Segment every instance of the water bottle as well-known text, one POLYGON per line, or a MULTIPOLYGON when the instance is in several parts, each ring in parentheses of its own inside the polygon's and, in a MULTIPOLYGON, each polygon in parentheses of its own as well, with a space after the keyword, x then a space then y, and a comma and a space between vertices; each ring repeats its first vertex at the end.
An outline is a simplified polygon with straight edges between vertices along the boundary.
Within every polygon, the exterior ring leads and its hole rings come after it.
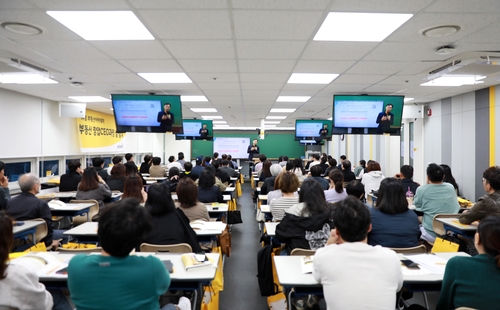
POLYGON ((413 205, 413 198, 414 196, 411 190, 410 191, 410 187, 408 187, 408 191, 406 193, 406 198, 408 202, 409 207, 410 206, 413 205))

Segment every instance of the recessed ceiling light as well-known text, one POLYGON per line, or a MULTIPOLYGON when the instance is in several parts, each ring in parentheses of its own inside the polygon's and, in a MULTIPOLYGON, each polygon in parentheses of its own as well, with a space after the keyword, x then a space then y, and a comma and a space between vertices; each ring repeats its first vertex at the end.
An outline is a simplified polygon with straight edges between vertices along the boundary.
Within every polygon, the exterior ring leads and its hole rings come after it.
POLYGON ((100 96, 69 96, 68 98, 81 102, 110 102, 111 100, 107 98, 100 96))
POLYGON ((289 79, 287 83, 294 84, 328 84, 330 83, 340 75, 338 74, 327 74, 305 73, 293 73, 289 79))
POLYGON ((44 30, 39 27, 32 25, 24 23, 14 22, 5 22, 1 24, 1 27, 9 31, 17 34, 26 35, 36 35, 40 34, 44 32, 44 30))
POLYGON ((457 25, 443 25, 439 26, 435 26, 428 28, 423 29, 418 32, 423 36, 437 38, 448 36, 457 32, 461 30, 461 27, 457 25))
POLYGON ((306 102, 312 97, 310 96, 279 96, 276 101, 277 102, 306 102))
POLYGON ((181 102, 206 102, 209 100, 204 96, 195 96, 181 95, 181 102))
POLYGON ((223 117, 221 116, 202 116, 203 119, 223 119, 223 117))
POLYGON ((0 83, 5 84, 57 84, 57 81, 53 80, 46 76, 34 73, 16 72, 14 73, 0 73, 0 83))
POLYGON ((287 116, 267 116, 266 119, 280 119, 282 120, 287 118, 287 116))
POLYGON ((290 108, 273 108, 269 111, 272 113, 292 113, 296 111, 296 109, 290 108))
POLYGON ((216 112, 218 111, 214 108, 191 108, 190 107, 191 111, 196 112, 216 112))
POLYGON ((379 42, 383 40, 402 25, 414 15, 410 14, 398 14, 376 13, 352 13, 330 12, 314 37, 314 41, 349 41, 372 42, 379 42))
POLYGON ((227 124, 227 122, 225 121, 214 121, 211 123, 216 124, 227 124))
POLYGON ((264 124, 279 124, 282 122, 280 121, 264 121, 264 124))
POLYGON ((47 11, 47 14, 86 40, 154 40, 154 38, 133 12, 129 11, 47 11))
POLYGON ((415 98, 405 97, 404 100, 404 102, 407 102, 412 100, 415 98))
POLYGON ((430 81, 429 81, 425 83, 421 84, 421 86, 448 86, 452 87, 453 86, 472 85, 484 83, 484 81, 479 81, 482 79, 486 78, 486 76, 443 76, 430 81))
POLYGON ((185 73, 138 73, 139 77, 140 76, 149 82, 153 84, 168 83, 193 83, 185 73))

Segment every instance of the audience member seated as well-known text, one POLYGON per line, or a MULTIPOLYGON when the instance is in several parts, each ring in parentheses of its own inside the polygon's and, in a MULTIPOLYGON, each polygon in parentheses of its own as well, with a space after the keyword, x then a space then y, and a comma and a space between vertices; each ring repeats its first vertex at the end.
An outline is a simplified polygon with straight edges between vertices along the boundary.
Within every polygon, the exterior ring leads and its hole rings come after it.
POLYGON ((204 203, 202 203, 197 200, 198 194, 198 186, 189 178, 181 178, 178 185, 177 194, 178 199, 174 206, 181 209, 189 220, 191 222, 197 220, 201 220, 210 221, 210 217, 207 208, 204 203))
POLYGON ((168 186, 171 192, 176 192, 179 179, 180 172, 178 168, 176 167, 174 167, 170 168, 168 175, 169 173, 168 179, 164 181, 168 186))
MULTIPOLYGON (((282 173, 281 173, 277 175, 274 184, 274 189, 273 191, 269 191, 267 195, 267 204, 270 204, 272 200, 279 198, 283 197, 282 196, 281 190, 279 188, 279 180, 282 173)), ((298 198, 298 193, 297 196, 298 198)))
POLYGON ((224 202, 222 193, 216 185, 215 187, 215 176, 212 171, 208 166, 201 174, 198 180, 198 201, 205 203, 219 202, 220 203, 224 202))
POLYGON ((276 235, 279 241, 286 244, 285 249, 286 253, 290 253, 294 248, 302 248, 316 250, 325 246, 330 234, 330 231, 334 224, 330 222, 331 216, 331 206, 326 202, 322 187, 316 180, 309 178, 302 183, 299 195, 299 203, 291 207, 285 212, 285 216, 276 228, 276 235))
POLYGON ((206 156, 203 160, 204 161, 202 165, 204 166, 202 167, 207 167, 211 166, 211 164, 212 158, 210 156, 206 156))
POLYGON ((263 154, 262 153, 259 157, 259 162, 255 165, 254 170, 254 172, 259 173, 259 177, 260 175, 260 173, 263 167, 263 163, 267 160, 267 157, 263 154))
POLYGON ((281 221, 285 214, 285 211, 299 202, 298 197, 294 194, 297 190, 299 186, 299 181, 297 177, 294 173, 290 172, 285 172, 280 174, 279 183, 279 188, 282 194, 282 197, 273 200, 269 203, 271 212, 273 216, 273 221, 281 221))
POLYGON ((267 195, 269 192, 274 191, 274 187, 275 181, 277 177, 281 172, 282 171, 282 167, 278 164, 272 164, 270 168, 271 177, 267 177, 264 181, 263 185, 261 186, 261 190, 260 194, 265 195, 267 195))
POLYGON ((62 192, 72 191, 76 191, 78 184, 81 180, 82 176, 81 174, 83 171, 81 168, 81 164, 79 160, 73 160, 68 163, 68 172, 60 177, 59 191, 62 192))
POLYGON ((125 167, 123 164, 119 163, 113 166, 111 170, 110 176, 106 179, 106 182, 111 190, 117 190, 121 192, 123 192, 124 188, 124 185, 126 177, 125 171, 125 167))
POLYGON ((13 224, 11 219, 5 215, 5 210, 0 211, 0 309, 31 309, 50 310, 53 306, 53 299, 50 293, 46 290, 44 285, 40 283, 37 274, 33 271, 31 271, 23 266, 17 266, 15 260, 9 263, 9 253, 13 246, 13 224))
POLYGON ((132 163, 135 169, 135 173, 137 173, 139 169, 138 168, 134 161, 134 159, 133 154, 129 153, 128 152, 125 156, 126 162, 126 164, 131 164, 132 166, 132 163))
POLYGON ((111 175, 111 171, 114 165, 121 164, 122 164, 123 157, 121 156, 115 156, 112 158, 112 162, 113 166, 110 165, 108 168, 106 168, 108 175, 111 175))
POLYGON ((356 197, 347 197, 346 199, 335 204, 333 215, 334 228, 331 233, 326 246, 316 251, 313 263, 313 276, 323 287, 323 292, 328 309, 394 309, 396 304, 396 294, 402 287, 403 281, 401 269, 401 263, 397 254, 392 250, 381 247, 375 247, 367 244, 367 235, 371 228, 370 212, 356 197))
POLYGON ((179 162, 175 161, 175 157, 173 156, 169 156, 168 161, 170 162, 167 165, 167 170, 170 170, 170 168, 175 167, 176 167, 180 170, 178 171, 183 171, 183 167, 182 166, 179 162))
POLYGON ((258 181, 260 182, 264 182, 266 178, 272 177, 272 175, 270 169, 272 162, 268 160, 267 160, 263 162, 261 171, 260 172, 258 181))
POLYGON ((347 157, 345 155, 341 155, 339 159, 339 163, 338 166, 337 166, 340 171, 342 169, 342 165, 343 161, 347 159, 347 157))
POLYGON ((18 183, 22 193, 14 197, 7 202, 6 213, 17 221, 32 220, 38 218, 42 218, 47 223, 48 235, 42 240, 38 240, 45 242, 46 247, 57 247, 60 239, 63 239, 63 230, 53 230, 52 221, 52 215, 47 202, 34 196, 39 193, 40 185, 40 179, 35 174, 29 173, 23 175, 19 178, 18 183))
POLYGON ((363 174, 361 181, 363 184, 365 188, 365 198, 373 191, 377 191, 379 188, 381 181, 386 177, 381 173, 381 168, 379 163, 375 161, 372 161, 367 164, 367 170, 368 172, 363 174))
POLYGON ((312 159, 312 161, 308 162, 308 165, 306 169, 308 169, 310 170, 313 166, 321 164, 320 163, 320 154, 316 153, 315 153, 311 155, 312 159))
POLYGON ((459 187, 455 179, 452 174, 450 166, 443 164, 439 165, 444 169, 444 172, 445 176, 443 180, 444 183, 450 183, 454 188, 458 197, 459 194, 459 187))
POLYGON ((337 163, 337 161, 333 158, 329 158, 328 161, 328 165, 329 165, 324 174, 325 176, 329 176, 332 170, 338 170, 337 163))
POLYGON ((433 219, 436 214, 449 214, 458 213, 460 206, 459 206, 455 190, 451 184, 443 182, 444 176, 444 169, 437 164, 431 163, 427 168, 427 184, 418 187, 413 201, 417 211, 424 212, 423 220, 421 228, 422 234, 421 238, 430 243, 434 242, 436 235, 433 230, 432 225, 433 219))
POLYGON ((228 155, 228 162, 229 160, 232 165, 232 168, 238 170, 239 168, 237 162, 232 160, 232 155, 228 155))
POLYGON ((101 157, 96 157, 92 159, 93 168, 94 167, 98 175, 104 180, 108 177, 108 173, 107 169, 104 169, 104 159, 101 157))
MULTIPOLYGON (((103 213, 99 220, 98 234, 102 251, 101 255, 77 255, 71 259, 68 268, 68 287, 77 309, 160 309, 159 297, 166 292, 171 282, 169 274, 163 263, 155 256, 146 256, 128 255, 132 250, 141 244, 152 228, 151 219, 146 210, 138 206, 137 200, 130 198, 120 201, 113 207, 103 213)), ((188 310, 191 306, 189 299, 181 296, 178 305, 168 304, 161 310, 188 310)))
POLYGON ((204 169, 203 165, 202 167, 203 161, 203 159, 196 158, 196 166, 192 168, 191 172, 192 174, 197 176, 198 179, 204 169))
POLYGON ((152 163, 153 156, 149 155, 145 155, 144 157, 144 161, 141 165, 139 169, 139 171, 142 175, 144 173, 148 174, 152 163))
POLYGON ((320 162, 319 166, 320 166, 322 170, 321 171, 321 175, 325 175, 327 168, 328 170, 329 165, 327 163, 327 159, 328 161, 327 157, 323 156, 320 158, 320 162))
POLYGON ((137 166, 132 162, 128 162, 124 164, 125 168, 125 172, 126 176, 133 175, 138 175, 142 180, 143 185, 147 185, 147 183, 140 173, 138 174, 137 166))
POLYGON ((166 177, 167 175, 166 169, 163 167, 161 167, 161 158, 159 157, 153 157, 151 166, 149 169, 149 177, 153 178, 157 178, 166 177))
POLYGON ((457 309, 463 307, 474 309, 496 309, 500 303, 500 294, 498 294, 500 285, 500 217, 497 215, 490 215, 481 220, 474 238, 474 243, 479 255, 472 257, 455 256, 447 262, 439 298, 436 309, 440 310, 457 309))
POLYGON ((8 177, 5 176, 5 165, 1 160, 0 162, 0 210, 2 210, 6 208, 7 202, 11 197, 9 187, 9 181, 8 177))
POLYGON ((220 163, 223 161, 219 160, 218 161, 214 161, 213 160, 212 165, 215 169, 215 173, 216 177, 220 179, 223 184, 228 185, 230 184, 230 177, 225 171, 220 169, 220 163))
POLYGON ((380 245, 384 247, 397 248, 405 248, 418 246, 421 233, 419 226, 419 222, 416 213, 408 209, 408 202, 403 189, 396 178, 386 178, 381 182, 375 207, 370 209, 372 224, 372 229, 368 235, 368 243, 371 245, 380 245))
POLYGON ((84 200, 93 199, 98 201, 100 210, 104 209, 104 200, 110 198, 111 198, 111 190, 101 177, 97 173, 94 167, 89 167, 85 169, 83 175, 82 180, 78 186, 78 189, 76 195, 76 200, 84 200))
POLYGON ((278 164, 282 167, 285 167, 289 159, 288 156, 282 156, 281 159, 278 164))
POLYGON ((301 158, 295 158, 293 162, 293 167, 291 171, 297 176, 300 183, 302 183, 304 179, 308 176, 307 175, 303 166, 303 162, 301 158))
POLYGON ((359 165, 355 167, 354 172, 356 179, 360 179, 363 172, 366 167, 366 161, 364 160, 360 160, 359 163, 359 165))
POLYGON ((181 209, 176 208, 171 196, 171 193, 165 183, 157 183, 150 186, 148 193, 148 199, 146 203, 146 208, 152 217, 153 229, 145 239, 146 243, 162 245, 166 245, 182 243, 186 243, 190 245, 193 252, 202 252, 198 242, 196 234, 189 224, 189 220, 181 209))
POLYGON ((321 176, 321 171, 322 171, 320 166, 319 164, 311 167, 310 170, 311 178, 314 179, 322 186, 323 190, 328 190, 329 186, 329 185, 328 181, 321 176))
POLYGON ((400 182, 403 189, 405 193, 409 190, 415 195, 417 189, 420 185, 412 180, 414 170, 412 166, 408 165, 403 165, 400 170, 400 178, 401 178, 400 182))
POLYGON ((124 186, 123 194, 120 199, 129 198, 133 198, 137 199, 140 203, 141 206, 144 206, 148 196, 144 189, 144 187, 140 178, 138 174, 134 174, 136 175, 130 175, 125 179, 124 186))
POLYGON ((181 165, 182 169, 181 171, 184 171, 184 166, 186 162, 184 158, 185 158, 184 153, 182 152, 178 152, 178 158, 177 162, 181 165))
POLYGON ((370 207, 372 207, 366 204, 365 194, 364 187, 360 180, 353 180, 346 185, 345 189, 348 196, 353 196, 358 199, 366 205, 370 207))
POLYGON ((344 175, 340 170, 336 169, 330 172, 329 177, 329 185, 330 185, 329 189, 324 191, 324 194, 327 202, 334 203, 343 200, 348 196, 346 191, 343 186, 344 178, 343 180, 344 175))
POLYGON ((193 167, 192 164, 190 162, 186 162, 184 165, 184 172, 183 172, 178 176, 181 178, 187 177, 194 181, 196 181, 199 177, 200 176, 192 172, 193 167))
POLYGON ((350 161, 346 159, 342 162, 342 168, 341 172, 343 173, 344 177, 344 182, 348 182, 352 181, 356 179, 354 172, 352 172, 352 166, 350 161))
POLYGON ((221 165, 223 166, 219 167, 219 170, 226 172, 229 177, 239 177, 240 174, 230 167, 230 163, 232 163, 228 160, 222 160, 221 165))
MULTIPOLYGON (((215 177, 215 186, 218 187, 221 193, 225 192, 227 185, 222 182, 217 176, 215 176, 216 171, 214 166, 210 164, 203 169, 209 169, 215 177)), ((199 183, 199 178, 194 182, 198 185, 199 183)))
POLYGON ((500 215, 500 167, 496 166, 492 166, 483 172, 483 187, 487 194, 479 198, 472 208, 463 212, 459 218, 460 223, 465 224, 469 224, 475 221, 480 220, 489 215, 500 215))

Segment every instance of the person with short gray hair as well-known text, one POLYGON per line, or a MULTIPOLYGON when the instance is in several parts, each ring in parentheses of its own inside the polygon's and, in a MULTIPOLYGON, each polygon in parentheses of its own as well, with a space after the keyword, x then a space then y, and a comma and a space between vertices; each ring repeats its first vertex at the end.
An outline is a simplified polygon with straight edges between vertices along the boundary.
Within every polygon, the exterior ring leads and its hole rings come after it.
POLYGON ((60 241, 54 239, 62 239, 62 235, 63 231, 54 231, 52 225, 52 215, 49 207, 46 201, 45 201, 34 196, 40 192, 40 179, 33 173, 23 174, 19 179, 18 183, 21 189, 22 193, 14 197, 7 202, 6 213, 17 221, 32 220, 36 218, 43 218, 47 224, 47 228, 48 232, 46 238, 36 241, 44 241, 47 247, 57 247, 60 241))
POLYGON ((282 169, 281 165, 279 164, 272 164, 270 168, 270 171, 272 176, 265 179, 263 184, 261 188, 261 194, 263 195, 267 195, 270 191, 274 191, 275 190, 274 186, 277 176, 281 173, 282 169))

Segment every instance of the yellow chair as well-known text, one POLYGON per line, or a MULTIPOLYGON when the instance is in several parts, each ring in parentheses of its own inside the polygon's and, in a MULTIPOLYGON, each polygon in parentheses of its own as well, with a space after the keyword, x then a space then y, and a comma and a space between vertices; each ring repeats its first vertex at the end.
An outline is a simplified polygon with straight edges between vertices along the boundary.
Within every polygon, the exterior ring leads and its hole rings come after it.
POLYGON ((63 254, 73 254, 92 253, 99 253, 102 251, 102 247, 88 248, 71 249, 59 247, 55 250, 60 252, 63 254))
POLYGON ((74 203, 92 203, 94 204, 90 207, 88 217, 85 215, 77 216, 73 217, 73 225, 74 227, 82 224, 89 221, 89 222, 92 221, 92 218, 99 213, 99 203, 95 200, 71 200, 69 204, 74 203))
POLYGON ((191 253, 192 249, 190 245, 186 243, 175 244, 169 245, 159 245, 144 243, 142 243, 140 247, 140 251, 143 252, 151 252, 160 253, 164 252, 175 253, 191 253))
POLYGON ((399 254, 422 254, 427 253, 427 250, 425 246, 424 245, 420 245, 418 246, 407 248, 389 248, 399 254))
POLYGON ((294 255, 301 256, 299 255, 307 256, 311 256, 315 255, 315 252, 317 251, 313 250, 300 248, 296 248, 291 251, 290 255, 294 255))

